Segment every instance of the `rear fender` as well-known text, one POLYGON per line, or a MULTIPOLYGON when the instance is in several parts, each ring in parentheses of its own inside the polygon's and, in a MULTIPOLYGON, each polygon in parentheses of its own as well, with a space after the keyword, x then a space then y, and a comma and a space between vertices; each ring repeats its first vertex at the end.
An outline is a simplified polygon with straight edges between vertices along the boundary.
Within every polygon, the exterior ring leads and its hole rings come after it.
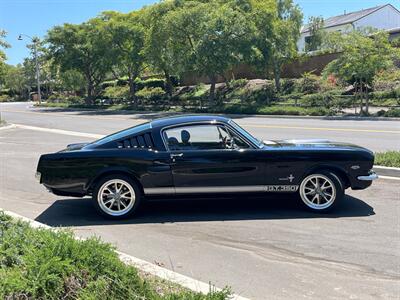
POLYGON ((88 181, 85 187, 86 192, 90 194, 98 181, 99 180, 104 177, 113 174, 120 174, 128 176, 132 178, 138 184, 141 189, 142 185, 139 179, 140 177, 139 175, 134 172, 130 169, 124 167, 116 166, 114 167, 110 167, 102 169, 95 177, 88 181))

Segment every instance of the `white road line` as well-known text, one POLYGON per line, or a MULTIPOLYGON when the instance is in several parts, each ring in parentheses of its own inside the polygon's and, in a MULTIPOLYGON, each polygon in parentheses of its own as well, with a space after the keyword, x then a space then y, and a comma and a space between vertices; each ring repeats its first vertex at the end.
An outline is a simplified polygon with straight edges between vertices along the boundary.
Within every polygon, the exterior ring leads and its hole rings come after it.
POLYGON ((374 165, 373 168, 380 169, 391 170, 400 171, 400 168, 394 167, 389 167, 377 165, 374 165))
POLYGON ((80 132, 65 130, 49 128, 39 127, 35 126, 31 126, 19 124, 14 124, 16 128, 39 131, 66 135, 83 137, 94 138, 96 139, 104 137, 104 135, 88 133, 80 132))
POLYGON ((396 180, 400 180, 400 177, 387 176, 379 175, 380 180, 381 179, 396 180))
POLYGON ((2 130, 11 129, 17 127, 13 124, 9 124, 11 125, 0 126, 0 130, 2 130))
MULTIPOLYGON (((189 277, 175 272, 138 258, 122 252, 116 251, 121 261, 128 265, 131 265, 147 273, 165 280, 178 284, 195 292, 207 294, 211 291, 220 291, 221 289, 206 283, 189 277)), ((0 211, 2 211, 6 214, 14 218, 23 220, 28 223, 31 227, 36 228, 41 228, 53 230, 60 230, 60 228, 55 228, 20 215, 16 213, 9 211, 5 211, 0 208, 0 211)), ((250 299, 235 294, 234 293, 230 299, 235 300, 250 300, 250 299)), ((76 239, 83 239, 78 237, 75 236, 76 239)))

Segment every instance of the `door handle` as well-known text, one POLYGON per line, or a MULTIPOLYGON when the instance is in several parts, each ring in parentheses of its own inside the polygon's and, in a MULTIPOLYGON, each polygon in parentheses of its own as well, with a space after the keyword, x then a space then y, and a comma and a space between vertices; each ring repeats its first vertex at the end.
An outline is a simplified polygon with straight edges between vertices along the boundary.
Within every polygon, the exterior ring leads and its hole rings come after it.
POLYGON ((173 163, 174 162, 176 161, 176 157, 177 158, 183 157, 183 153, 172 153, 171 152, 170 157, 173 163))
POLYGON ((183 157, 183 153, 177 153, 179 154, 173 153, 170 154, 171 159, 174 159, 178 157, 183 157))

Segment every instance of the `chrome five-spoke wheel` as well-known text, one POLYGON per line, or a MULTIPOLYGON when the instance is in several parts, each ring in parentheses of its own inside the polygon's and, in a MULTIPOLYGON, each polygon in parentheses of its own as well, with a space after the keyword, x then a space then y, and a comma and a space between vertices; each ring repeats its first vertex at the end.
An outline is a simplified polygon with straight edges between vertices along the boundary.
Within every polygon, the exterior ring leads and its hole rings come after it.
POLYGON ((104 216, 114 218, 120 218, 129 215, 137 205, 139 200, 139 190, 131 179, 124 176, 111 176, 106 178, 105 178, 99 182, 94 192, 93 197, 96 206, 104 216))
POLYGON ((330 173, 326 174, 312 174, 306 177, 302 182, 300 186, 300 196, 305 205, 309 208, 313 210, 320 211, 326 210, 332 206, 335 202, 338 197, 338 189, 340 195, 343 194, 342 185, 339 178, 333 174, 330 173))

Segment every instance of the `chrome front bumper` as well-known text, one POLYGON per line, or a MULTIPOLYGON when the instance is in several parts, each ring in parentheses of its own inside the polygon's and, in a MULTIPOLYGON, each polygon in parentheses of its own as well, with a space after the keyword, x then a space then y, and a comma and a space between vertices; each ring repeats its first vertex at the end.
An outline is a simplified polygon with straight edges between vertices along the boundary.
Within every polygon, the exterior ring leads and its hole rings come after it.
POLYGON ((362 176, 358 176, 357 178, 358 180, 367 181, 371 181, 375 180, 379 178, 377 174, 374 172, 372 172, 368 175, 362 176))

